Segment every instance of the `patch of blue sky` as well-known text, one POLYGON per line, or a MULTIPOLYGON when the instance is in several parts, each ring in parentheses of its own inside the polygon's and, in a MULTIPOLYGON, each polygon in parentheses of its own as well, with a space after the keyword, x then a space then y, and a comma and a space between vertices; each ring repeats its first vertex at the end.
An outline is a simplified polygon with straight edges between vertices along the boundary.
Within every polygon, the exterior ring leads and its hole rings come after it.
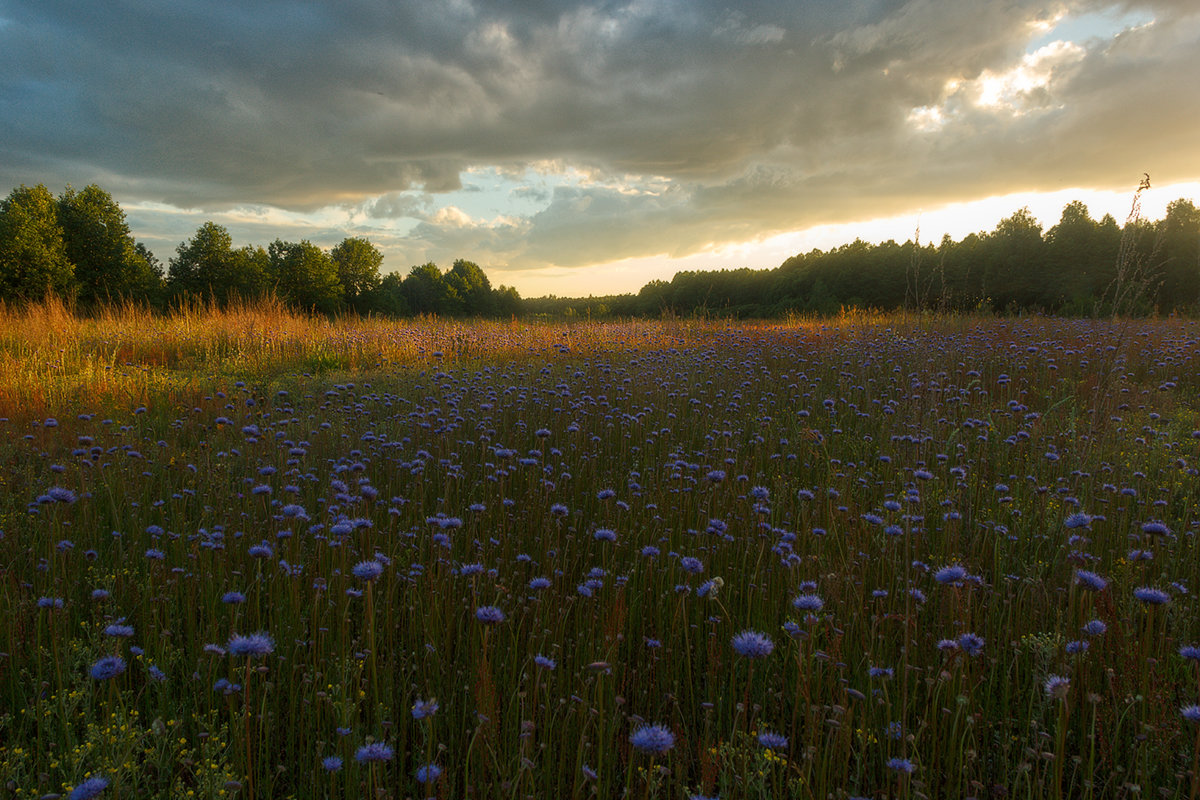
POLYGON ((1094 40, 1108 40, 1127 30, 1143 26, 1154 21, 1154 15, 1143 9, 1127 10, 1114 7, 1100 11, 1088 12, 1080 14, 1066 14, 1055 21, 1031 40, 1027 47, 1027 52, 1032 53, 1052 42, 1067 41, 1082 45, 1094 40))
POLYGON ((492 167, 476 167, 461 175, 462 189, 434 196, 437 207, 454 206, 475 219, 494 219, 498 217, 525 216, 535 213, 549 204, 555 188, 563 185, 576 186, 586 181, 585 175, 570 169, 549 171, 545 170, 526 169, 518 172, 492 167))

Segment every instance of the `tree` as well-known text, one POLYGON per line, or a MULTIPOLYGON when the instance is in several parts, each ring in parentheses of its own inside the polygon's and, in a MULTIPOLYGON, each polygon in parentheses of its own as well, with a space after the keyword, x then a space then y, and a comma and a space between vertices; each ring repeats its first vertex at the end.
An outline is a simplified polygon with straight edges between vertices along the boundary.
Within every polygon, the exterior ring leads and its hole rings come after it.
POLYGON ((233 249, 231 236, 225 228, 210 221, 200 226, 192 239, 179 245, 176 256, 171 259, 167 284, 173 295, 189 295, 196 298, 224 303, 237 299, 250 299, 263 295, 269 288, 267 273, 269 264, 268 255, 262 247, 247 246, 237 250, 233 249))
POLYGON ((67 257, 62 228, 58 220, 57 203, 47 188, 40 184, 32 188, 21 185, 0 203, 0 300, 41 300, 52 295, 65 295, 71 290, 73 283, 73 268, 67 257))
POLYGON ((1161 224, 1164 265, 1164 281, 1160 295, 1164 309, 1184 307, 1200 302, 1200 210, 1190 200, 1178 199, 1167 205, 1166 214, 1161 224))
POLYGON ((638 313, 648 316, 653 316, 666 313, 671 307, 671 294, 670 283, 661 279, 653 279, 642 286, 637 295, 637 305, 638 313))
POLYGON ((365 295, 360 296, 361 305, 367 310, 394 317, 409 315, 410 311, 409 304, 403 288, 403 280, 398 273, 389 273, 382 278, 378 286, 365 295))
POLYGON ((135 251, 144 259, 151 270, 161 279, 163 276, 163 270, 161 262, 155 254, 142 242, 135 243, 135 251))
POLYGON ((229 262, 228 272, 225 278, 227 284, 244 300, 259 298, 271 292, 270 276, 270 258, 267 250, 259 245, 247 245, 232 252, 229 262))
POLYGON ((444 282, 449 290, 447 294, 457 300, 457 307, 454 312, 477 316, 493 316, 496 309, 492 290, 489 279, 480 267, 473 262, 457 259, 444 277, 444 282))
POLYGON ((522 301, 518 292, 515 288, 502 285, 495 291, 495 312, 498 317, 516 317, 522 313, 522 301))
POLYGON ((92 183, 79 192, 68 186, 58 201, 59 220, 62 227, 67 257, 72 263, 81 301, 91 304, 118 299, 146 299, 159 288, 161 277, 136 247, 123 211, 110 194, 92 183))
POLYGON ((1090 289, 1093 273, 1106 269, 1112 254, 1097 251, 1101 242, 1099 225, 1091 218, 1085 203, 1074 201, 1064 206, 1059 223, 1046 232, 1046 268, 1042 279, 1043 285, 1042 297, 1043 305, 1052 310, 1060 309, 1069 303, 1072 308, 1083 308, 1091 299, 1090 289))
POLYGON ((404 295, 411 313, 420 314, 433 314, 442 312, 446 304, 445 300, 446 288, 441 271, 432 261, 424 264, 412 266, 402 285, 404 295))
POLYGON ((379 271, 383 261, 383 254, 366 238, 346 238, 331 251, 330 256, 336 267, 339 282, 342 288, 343 295, 348 305, 356 310, 364 310, 363 302, 380 284, 379 271))
POLYGON ((298 243, 285 242, 277 239, 268 248, 269 274, 276 290, 285 301, 301 309, 318 311, 324 313, 334 313, 341 308, 343 300, 342 287, 338 279, 337 267, 327 253, 306 239, 298 243))
POLYGON ((998 308, 1033 308, 1039 304, 1039 282, 1046 265, 1041 226, 1027 206, 999 222, 995 230, 987 237, 988 249, 986 287, 998 308))
POLYGON ((201 225, 189 241, 179 244, 175 257, 170 260, 167 282, 172 294, 188 294, 201 297, 209 296, 215 287, 219 288, 218 277, 228 271, 228 263, 232 254, 232 238, 225 228, 210 221, 201 225))

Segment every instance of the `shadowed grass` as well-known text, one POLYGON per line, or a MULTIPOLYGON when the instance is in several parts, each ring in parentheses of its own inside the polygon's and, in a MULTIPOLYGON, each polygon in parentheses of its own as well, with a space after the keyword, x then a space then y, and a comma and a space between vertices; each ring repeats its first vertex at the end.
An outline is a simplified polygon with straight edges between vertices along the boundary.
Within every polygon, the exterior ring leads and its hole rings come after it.
POLYGON ((558 325, 306 319, 269 306, 159 318, 129 309, 90 321, 47 307, 0 315, 0 347, 13 374, 0 449, 0 728, 0 766, 17 798, 64 792, 96 772, 121 796, 360 797, 374 786, 390 796, 721 797, 1121 797, 1153 787, 1189 794, 1197 730, 1179 709, 1200 701, 1200 669, 1179 648, 1200 642, 1197 461, 1199 325, 1176 321, 1128 323, 863 316, 772 325, 684 322, 558 325), (665 725, 676 742, 666 753, 639 752, 630 736, 643 725, 665 725), (233 635, 268 634, 273 650, 253 659, 222 654, 233 635), (101 681, 88 670, 103 656, 122 655, 128 669, 101 681), (773 647, 739 654, 731 642, 745 630, 770 638, 773 647), (359 762, 357 755, 377 741, 391 748, 392 759, 359 762), (418 785, 417 769, 431 763, 442 771, 434 785, 418 785), (1102 575, 1107 586, 1090 592, 1076 570, 1102 575), (1051 675, 1068 679, 1062 699, 1044 690, 1051 675), (434 699, 439 710, 416 720, 414 703, 434 699), (1162 606, 1137 599, 1144 586, 1164 593, 1162 606), (768 731, 787 740, 767 751, 758 736, 768 731))

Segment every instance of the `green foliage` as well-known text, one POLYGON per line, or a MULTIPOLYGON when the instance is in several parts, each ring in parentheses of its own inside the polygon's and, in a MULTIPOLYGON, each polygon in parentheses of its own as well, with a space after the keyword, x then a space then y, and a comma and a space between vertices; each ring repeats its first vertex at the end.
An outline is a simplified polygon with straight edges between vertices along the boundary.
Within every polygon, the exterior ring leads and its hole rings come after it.
MULTIPOLYGON (((157 258, 132 238, 122 210, 109 194, 93 184, 78 192, 69 186, 56 203, 44 186, 16 188, 0 207, 0 301, 75 297, 87 307, 113 300, 151 301, 187 298, 224 305, 274 294, 293 308, 329 314, 345 311, 390 316, 560 317, 777 318, 798 314, 833 315, 846 308, 955 312, 1053 313, 1072 316, 1193 312, 1200 308, 1200 209, 1184 198, 1169 204, 1164 220, 1152 223, 1133 212, 1122 226, 1109 214, 1096 222, 1082 201, 1067 203, 1058 222, 1046 231, 1028 208, 1019 209, 988 232, 971 233, 958 242, 946 235, 937 246, 916 241, 871 243, 859 239, 828 251, 816 249, 787 258, 778 268, 680 271, 669 280, 651 280, 636 293, 584 298, 547 297, 525 300, 511 287, 494 288, 480 264, 460 258, 445 273, 433 262, 412 266, 406 274, 382 273, 384 254, 365 237, 348 237, 328 252, 307 241, 234 248, 228 230, 212 222, 203 223, 191 239, 179 245, 164 283, 157 258)), ((1147 182, 1135 194, 1134 212, 1147 182)))
POLYGON ((363 297, 363 303, 367 309, 388 316, 397 317, 406 316, 411 313, 406 294, 403 289, 403 279, 397 273, 390 273, 382 278, 378 286, 363 297))
POLYGON ((329 314, 340 310, 343 299, 343 289, 339 279, 337 266, 329 254, 307 240, 298 243, 286 242, 277 239, 268 248, 268 273, 277 293, 289 303, 299 308, 329 314))
POLYGON ((1165 218, 1161 223, 1164 279, 1160 297, 1173 308, 1187 308, 1196 309, 1200 304, 1200 288, 1195 277, 1200 274, 1200 210, 1190 200, 1178 199, 1168 205, 1165 218))
POLYGON ((403 294, 411 312, 419 314, 443 313, 447 312, 448 299, 445 285, 441 272, 433 261, 424 264, 412 266, 402 285, 403 294))
POLYGON ((248 246, 234 251, 231 238, 226 228, 207 221, 197 231, 190 241, 179 244, 176 256, 171 260, 167 284, 174 297, 190 297, 224 304, 237 299, 245 300, 262 296, 269 290, 269 256, 263 248, 248 246))
POLYGON ((444 281, 449 295, 455 298, 459 305, 456 311, 474 316, 492 316, 496 312, 492 288, 488 279, 481 268, 475 263, 460 259, 455 261, 450 270, 445 276, 444 281))
POLYGON ((54 198, 44 184, 31 187, 24 186, 14 189, 0 205, 0 300, 40 300, 50 296, 63 296, 69 293, 73 284, 74 269, 66 254, 66 248, 54 198))
POLYGON ((365 238, 354 237, 345 239, 331 251, 330 256, 336 268, 338 278, 346 302, 353 310, 366 310, 369 306, 367 301, 370 296, 380 285, 379 271, 383 261, 383 255, 375 245, 365 238))
POLYGON ((67 259, 73 264, 79 299, 89 305, 115 300, 144 299, 156 293, 161 285, 162 277, 139 251, 131 234, 123 211, 110 194, 93 183, 79 192, 68 186, 57 202, 67 259))

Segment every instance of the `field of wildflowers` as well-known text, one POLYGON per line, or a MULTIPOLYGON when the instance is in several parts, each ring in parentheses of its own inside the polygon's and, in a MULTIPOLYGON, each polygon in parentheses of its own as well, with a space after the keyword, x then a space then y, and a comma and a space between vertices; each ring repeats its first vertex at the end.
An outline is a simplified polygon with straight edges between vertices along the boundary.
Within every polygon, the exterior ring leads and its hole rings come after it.
POLYGON ((692 322, 589 324, 315 322, 269 306, 159 318, 129 309, 90 321, 48 307, 0 313, 0 789, 4 797, 768 798, 1196 797, 1200 743, 1200 479, 1200 323, 875 317, 768 325, 692 322))

